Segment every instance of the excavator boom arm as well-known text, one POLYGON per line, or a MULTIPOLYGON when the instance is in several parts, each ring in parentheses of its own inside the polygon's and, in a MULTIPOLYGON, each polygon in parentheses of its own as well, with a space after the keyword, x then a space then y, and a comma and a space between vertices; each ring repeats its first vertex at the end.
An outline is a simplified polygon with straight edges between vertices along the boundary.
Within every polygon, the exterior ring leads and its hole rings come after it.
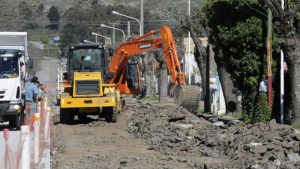
MULTIPOLYGON (((119 89, 121 94, 137 94, 141 91, 137 90, 130 90, 127 83, 126 78, 127 74, 126 67, 130 59, 135 55, 141 54, 147 52, 157 49, 162 49, 164 54, 165 62, 173 84, 172 93, 175 103, 188 109, 195 109, 199 106, 200 96, 200 87, 191 85, 186 85, 185 76, 184 72, 182 72, 179 60, 177 53, 176 46, 172 33, 169 27, 162 25, 160 35, 162 36, 159 38, 146 39, 153 35, 156 31, 152 31, 146 34, 139 37, 135 38, 128 42, 121 44, 113 57, 109 67, 109 72, 113 74, 112 78, 110 79, 110 83, 115 83, 119 89)), ((132 82, 132 79, 129 78, 129 81, 132 82)))
POLYGON ((169 72, 171 76, 171 79, 174 85, 179 85, 177 84, 184 85, 185 83, 185 74, 181 71, 180 64, 177 53, 175 41, 174 40, 170 28, 166 26, 161 26, 161 38, 145 39, 155 33, 155 31, 152 31, 140 37, 136 38, 129 42, 123 43, 117 50, 110 64, 109 68, 109 72, 113 73, 113 78, 111 79, 111 83, 117 83, 121 73, 123 73, 126 65, 132 56, 140 54, 147 52, 157 49, 162 48, 165 57, 165 61, 169 72))

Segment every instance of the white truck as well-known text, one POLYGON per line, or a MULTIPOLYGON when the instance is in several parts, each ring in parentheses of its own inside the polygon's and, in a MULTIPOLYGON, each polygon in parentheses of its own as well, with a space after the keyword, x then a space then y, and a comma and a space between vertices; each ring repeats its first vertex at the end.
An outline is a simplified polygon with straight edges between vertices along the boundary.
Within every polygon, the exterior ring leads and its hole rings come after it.
MULTIPOLYGON (((9 121, 9 126, 19 129, 21 124, 24 120, 25 94, 25 79, 28 75, 26 70, 28 66, 29 60, 27 48, 27 32, 0 32, 0 122, 9 121)), ((33 66, 31 65, 29 67, 33 66)))

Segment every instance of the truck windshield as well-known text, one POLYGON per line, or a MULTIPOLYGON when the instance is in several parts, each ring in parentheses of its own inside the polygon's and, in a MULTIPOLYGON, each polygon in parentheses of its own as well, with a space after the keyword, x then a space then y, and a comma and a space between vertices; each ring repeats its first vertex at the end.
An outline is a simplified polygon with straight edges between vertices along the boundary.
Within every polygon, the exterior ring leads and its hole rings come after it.
POLYGON ((102 62, 102 57, 103 51, 100 49, 76 49, 72 51, 73 69, 76 70, 82 70, 82 65, 83 66, 85 67, 83 69, 87 70, 96 70, 101 68, 102 62))
POLYGON ((0 57, 0 77, 1 79, 6 78, 15 78, 19 76, 19 72, 18 57, 0 57))

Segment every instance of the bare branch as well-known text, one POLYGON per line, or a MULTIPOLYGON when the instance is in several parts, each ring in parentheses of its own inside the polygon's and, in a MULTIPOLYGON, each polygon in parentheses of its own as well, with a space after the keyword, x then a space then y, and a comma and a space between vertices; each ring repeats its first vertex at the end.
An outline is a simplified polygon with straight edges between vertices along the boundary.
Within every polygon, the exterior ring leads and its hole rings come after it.
POLYGON ((277 0, 272 0, 273 5, 274 5, 278 12, 279 13, 279 17, 282 18, 285 16, 285 13, 281 6, 277 0))
POLYGON ((299 11, 300 13, 300 5, 296 5, 298 6, 293 10, 293 15, 295 15, 296 16, 299 11))
MULTIPOLYGON (((262 16, 266 18, 267 16, 264 12, 259 10, 260 9, 254 8, 246 2, 241 2, 243 3, 250 9, 256 12, 262 16)), ((266 11, 262 6, 258 5, 259 8, 260 6, 260 8, 265 10, 266 11)))
MULTIPOLYGON (((191 22, 191 18, 188 16, 184 17, 186 18, 187 29, 190 31, 191 35, 196 47, 196 49, 198 49, 202 50, 198 52, 201 53, 202 56, 206 55, 206 52, 201 45, 202 43, 199 38, 199 37, 193 27, 191 22)), ((204 33, 203 31, 202 33, 204 33)))

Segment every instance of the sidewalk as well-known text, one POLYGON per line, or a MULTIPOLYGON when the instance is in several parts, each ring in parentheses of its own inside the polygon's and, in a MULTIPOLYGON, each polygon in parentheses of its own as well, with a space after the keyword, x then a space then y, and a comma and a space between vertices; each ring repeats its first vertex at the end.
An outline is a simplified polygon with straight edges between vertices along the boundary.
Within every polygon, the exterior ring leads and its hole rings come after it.
POLYGON ((38 167, 36 168, 39 169, 50 169, 50 164, 51 160, 50 153, 50 141, 51 143, 50 134, 50 129, 48 134, 49 136, 45 145, 44 151, 42 157, 41 161, 38 167))

